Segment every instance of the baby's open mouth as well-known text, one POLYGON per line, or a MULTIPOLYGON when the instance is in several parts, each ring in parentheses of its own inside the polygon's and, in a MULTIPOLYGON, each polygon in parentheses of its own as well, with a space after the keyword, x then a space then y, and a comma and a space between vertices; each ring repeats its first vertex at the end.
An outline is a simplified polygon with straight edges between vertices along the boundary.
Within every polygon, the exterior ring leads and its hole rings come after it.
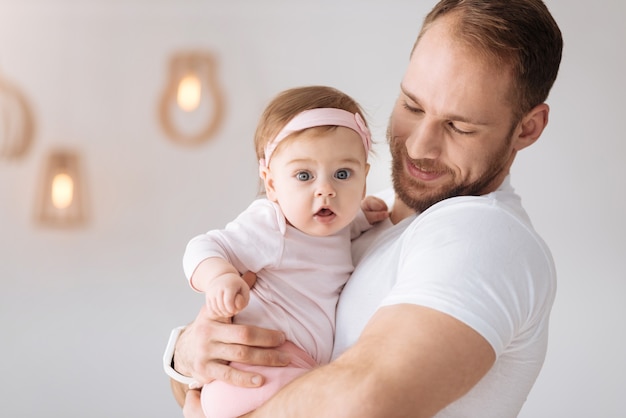
POLYGON ((319 216, 320 216, 324 217, 333 215, 334 213, 333 211, 327 208, 322 208, 314 215, 319 216))

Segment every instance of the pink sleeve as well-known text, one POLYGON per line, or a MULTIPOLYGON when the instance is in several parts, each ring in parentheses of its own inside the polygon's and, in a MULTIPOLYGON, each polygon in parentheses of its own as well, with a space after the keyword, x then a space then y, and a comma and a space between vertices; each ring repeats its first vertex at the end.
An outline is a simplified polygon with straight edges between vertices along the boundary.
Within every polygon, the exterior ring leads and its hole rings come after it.
POLYGON ((283 253, 284 235, 286 224, 284 217, 276 205, 266 199, 260 199, 255 201, 233 221, 228 224, 221 230, 213 230, 195 237, 187 245, 183 259, 183 269, 188 280, 201 262, 205 259, 211 257, 220 257, 226 259, 240 272, 251 271, 256 272, 267 266, 276 265, 281 258, 283 253))

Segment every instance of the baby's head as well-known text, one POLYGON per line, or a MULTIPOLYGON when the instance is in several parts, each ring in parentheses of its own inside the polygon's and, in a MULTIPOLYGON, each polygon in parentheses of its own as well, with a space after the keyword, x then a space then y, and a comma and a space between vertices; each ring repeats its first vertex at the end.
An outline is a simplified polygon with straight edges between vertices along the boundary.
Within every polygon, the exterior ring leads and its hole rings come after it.
MULTIPOLYGON (((360 114, 362 119, 365 120, 362 110, 356 101, 346 94, 334 88, 325 86, 305 86, 286 90, 278 94, 265 109, 258 123, 255 135, 255 147, 258 160, 264 159, 265 148, 269 142, 273 141, 290 120, 303 111, 320 108, 333 108, 345 110, 353 114, 360 114)), ((325 129, 332 129, 330 126, 325 129)))
POLYGON ((268 199, 278 203, 289 224, 310 235, 322 236, 334 234, 349 224, 355 217, 360 207, 360 201, 364 197, 366 175, 369 168, 367 159, 371 146, 370 134, 359 106, 351 97, 331 87, 312 86, 287 90, 276 97, 268 106, 262 116, 257 129, 255 140, 260 172, 268 199))

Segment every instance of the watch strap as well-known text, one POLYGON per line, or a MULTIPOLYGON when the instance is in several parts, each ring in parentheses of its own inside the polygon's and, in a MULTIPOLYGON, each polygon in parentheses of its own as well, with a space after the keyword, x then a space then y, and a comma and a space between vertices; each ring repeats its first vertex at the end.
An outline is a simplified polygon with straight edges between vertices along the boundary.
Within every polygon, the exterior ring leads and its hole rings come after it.
POLYGON ((171 331, 167 346, 163 356, 163 366, 166 374, 173 379, 179 382, 190 386, 192 385, 196 386, 197 382, 194 378, 182 375, 174 369, 174 353, 176 344, 179 337, 182 332, 186 327, 184 325, 176 328, 171 331))

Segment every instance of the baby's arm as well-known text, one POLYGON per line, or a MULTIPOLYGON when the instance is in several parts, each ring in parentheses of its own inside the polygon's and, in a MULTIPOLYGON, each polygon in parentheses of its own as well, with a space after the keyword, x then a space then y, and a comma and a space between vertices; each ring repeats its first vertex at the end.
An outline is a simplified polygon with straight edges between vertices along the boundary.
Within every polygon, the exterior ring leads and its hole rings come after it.
POLYGON ((235 315, 246 307, 249 301, 249 295, 250 287, 235 268, 227 261, 218 257, 211 257, 202 261, 198 266, 191 277, 191 283, 192 287, 205 293, 207 308, 212 319, 231 317, 235 315))
POLYGON ((381 199, 377 197, 373 196, 366 196, 361 203, 361 208, 363 211, 368 222, 372 225, 386 219, 389 215, 387 204, 381 199))

